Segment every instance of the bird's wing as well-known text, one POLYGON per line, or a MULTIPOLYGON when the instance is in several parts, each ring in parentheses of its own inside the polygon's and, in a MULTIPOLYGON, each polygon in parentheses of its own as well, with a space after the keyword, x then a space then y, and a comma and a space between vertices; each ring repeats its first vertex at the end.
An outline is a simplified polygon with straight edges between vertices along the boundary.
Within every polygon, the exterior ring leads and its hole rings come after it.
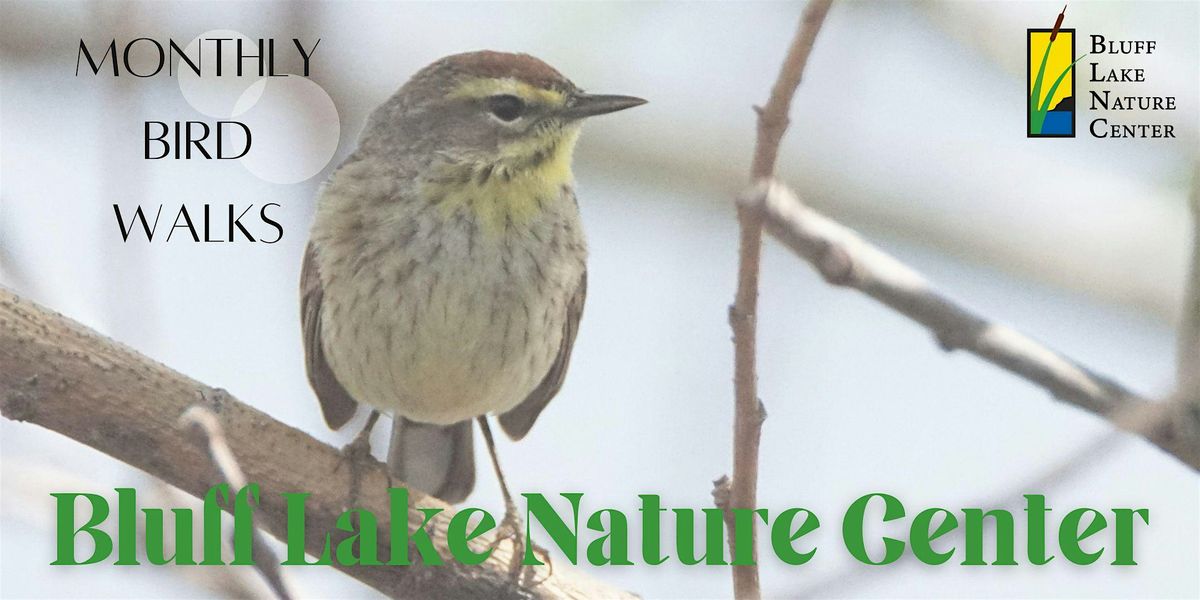
POLYGON ((520 440, 526 435, 544 408, 559 391, 564 381, 585 302, 587 285, 587 274, 585 270, 567 307, 567 313, 562 340, 556 359, 539 385, 523 402, 499 417, 499 421, 503 430, 512 440, 520 440))
POLYGON ((300 281, 301 313, 306 372, 311 386, 319 399, 324 419, 330 428, 337 430, 347 423, 353 416, 358 404, 340 384, 326 361, 321 333, 321 316, 323 293, 314 247, 310 242, 306 248, 300 281))

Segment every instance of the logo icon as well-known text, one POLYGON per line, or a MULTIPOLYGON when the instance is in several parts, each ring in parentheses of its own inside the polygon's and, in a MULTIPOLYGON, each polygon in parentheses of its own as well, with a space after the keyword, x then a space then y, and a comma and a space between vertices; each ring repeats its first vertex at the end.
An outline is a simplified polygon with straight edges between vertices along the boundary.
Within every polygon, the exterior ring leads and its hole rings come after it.
POLYGON ((1051 29, 1027 29, 1028 98, 1027 107, 1027 137, 1075 137, 1075 82, 1074 65, 1083 57, 1075 58, 1075 30, 1061 28, 1066 8, 1065 6, 1051 29))

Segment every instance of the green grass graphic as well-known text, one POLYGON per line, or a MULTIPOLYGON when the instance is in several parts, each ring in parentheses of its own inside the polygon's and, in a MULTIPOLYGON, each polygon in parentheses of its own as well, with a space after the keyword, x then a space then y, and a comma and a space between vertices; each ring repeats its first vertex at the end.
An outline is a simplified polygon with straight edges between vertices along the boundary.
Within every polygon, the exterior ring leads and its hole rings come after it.
POLYGON ((1054 38, 1047 45, 1040 64, 1034 83, 1029 100, 1030 107, 1029 111, 1030 117, 1030 133, 1035 134, 1040 134, 1044 123, 1046 111, 1041 109, 1040 98, 1041 100, 1041 89, 1048 57, 1053 46, 1054 38))
POLYGON ((1036 76, 1029 100, 1030 104, 1030 132, 1034 134, 1041 134, 1046 115, 1050 108, 1051 101, 1057 89, 1066 76, 1077 63, 1089 54, 1085 54, 1074 60, 1071 64, 1064 68, 1054 81, 1042 101, 1040 94, 1044 78, 1047 59, 1055 41, 1053 36, 1047 46, 1036 76))

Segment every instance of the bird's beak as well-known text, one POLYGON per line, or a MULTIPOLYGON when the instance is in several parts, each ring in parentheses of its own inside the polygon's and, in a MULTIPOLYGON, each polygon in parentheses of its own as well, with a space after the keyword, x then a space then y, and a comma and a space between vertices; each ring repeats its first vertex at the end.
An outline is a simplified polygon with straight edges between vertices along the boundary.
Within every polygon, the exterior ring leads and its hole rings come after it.
POLYGON ((592 94, 581 93, 575 96, 572 103, 562 111, 561 115, 568 119, 576 119, 610 113, 638 106, 648 102, 643 99, 631 96, 592 94))

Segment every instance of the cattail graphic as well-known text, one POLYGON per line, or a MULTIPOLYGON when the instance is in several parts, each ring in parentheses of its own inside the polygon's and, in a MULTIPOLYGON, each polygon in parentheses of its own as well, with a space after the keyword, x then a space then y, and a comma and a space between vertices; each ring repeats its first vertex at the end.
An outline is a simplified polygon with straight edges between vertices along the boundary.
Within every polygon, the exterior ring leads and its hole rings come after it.
POLYGON ((1048 59, 1065 17, 1066 5, 1064 5, 1050 33, 1047 44, 1042 57, 1040 66, 1032 84, 1029 100, 1029 133, 1041 135, 1047 114, 1051 108, 1050 104, 1057 90, 1077 62, 1086 55, 1073 59, 1058 75, 1051 84, 1047 92, 1043 95, 1043 84, 1047 74, 1046 70, 1048 59))
POLYGON ((1063 9, 1058 16, 1054 25, 1051 32, 1049 40, 1052 44, 1057 36, 1064 19, 1067 6, 1065 4, 1063 9))

